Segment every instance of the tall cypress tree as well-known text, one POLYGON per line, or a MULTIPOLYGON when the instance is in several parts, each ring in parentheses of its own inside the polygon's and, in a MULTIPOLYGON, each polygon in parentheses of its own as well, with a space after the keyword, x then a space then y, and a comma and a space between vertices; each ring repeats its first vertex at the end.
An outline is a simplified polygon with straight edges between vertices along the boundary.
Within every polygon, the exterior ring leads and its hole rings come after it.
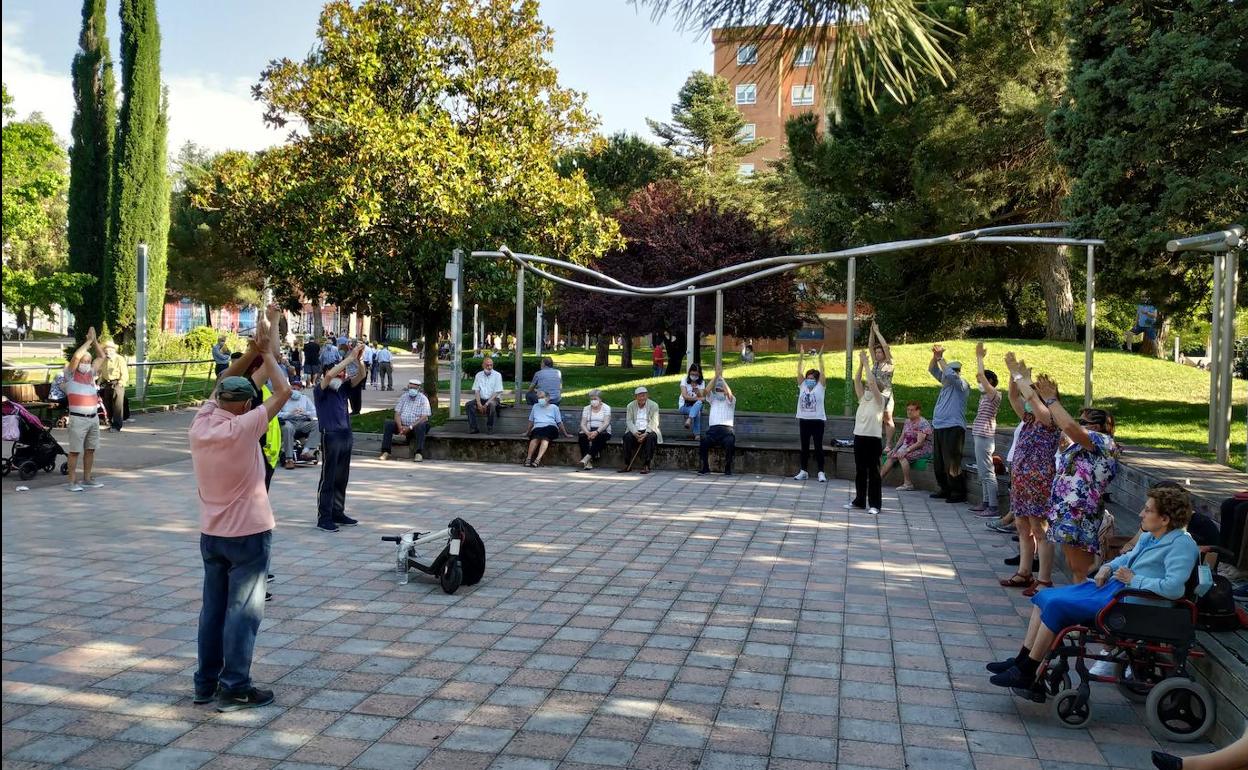
POLYGON ((119 119, 112 180, 110 233, 105 274, 105 316, 113 331, 128 337, 134 328, 137 269, 136 253, 139 242, 148 244, 148 284, 149 321, 159 318, 163 303, 168 220, 168 184, 166 166, 166 122, 160 78, 160 36, 154 0, 121 0, 121 63, 123 99, 119 119))
MULTIPOLYGON (((72 74, 76 108, 71 129, 70 178, 68 197, 68 258, 70 271, 101 277, 107 245, 110 182, 115 124, 115 86, 106 28, 106 0, 84 0, 80 48, 73 61, 72 74)), ((77 334, 81 340, 89 326, 101 326, 103 307, 102 299, 103 281, 98 281, 82 290, 82 302, 70 308, 75 316, 77 334)))

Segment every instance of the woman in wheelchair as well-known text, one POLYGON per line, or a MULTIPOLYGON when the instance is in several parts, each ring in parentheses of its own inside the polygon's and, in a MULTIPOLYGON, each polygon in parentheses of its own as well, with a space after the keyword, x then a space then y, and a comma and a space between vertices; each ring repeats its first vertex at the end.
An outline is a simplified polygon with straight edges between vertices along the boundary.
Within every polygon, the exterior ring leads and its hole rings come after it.
POLYGON ((1039 592, 1032 600, 1034 606, 1023 645, 1016 657, 988 664, 992 684, 1016 689, 1016 693, 1044 703, 1046 690, 1037 677, 1038 670, 1061 630, 1070 626, 1093 624, 1100 611, 1123 589, 1147 591, 1172 600, 1184 597, 1186 584, 1199 558, 1199 547, 1184 529, 1193 513, 1190 497, 1184 489, 1153 487, 1147 494, 1147 500, 1141 515, 1141 535, 1134 549, 1105 564, 1092 579, 1073 585, 1039 592))

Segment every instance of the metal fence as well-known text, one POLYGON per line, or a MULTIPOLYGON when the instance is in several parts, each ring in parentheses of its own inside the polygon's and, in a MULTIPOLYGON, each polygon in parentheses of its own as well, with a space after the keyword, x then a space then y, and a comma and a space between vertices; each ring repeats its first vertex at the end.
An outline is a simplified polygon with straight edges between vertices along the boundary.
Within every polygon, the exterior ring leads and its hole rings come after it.
MULTIPOLYGON (((215 381, 215 368, 212 359, 200 360, 150 361, 140 363, 126 362, 131 374, 127 392, 132 404, 141 408, 151 405, 180 403, 184 398, 201 398, 210 393, 215 381), (141 397, 136 396, 136 384, 139 377, 144 377, 144 387, 141 397)), ((17 386, 51 383, 57 373, 63 371, 65 367, 57 365, 6 365, 4 369, 5 377, 3 384, 7 396, 10 389, 17 386), (32 374, 19 379, 8 379, 11 372, 28 372, 32 374)))

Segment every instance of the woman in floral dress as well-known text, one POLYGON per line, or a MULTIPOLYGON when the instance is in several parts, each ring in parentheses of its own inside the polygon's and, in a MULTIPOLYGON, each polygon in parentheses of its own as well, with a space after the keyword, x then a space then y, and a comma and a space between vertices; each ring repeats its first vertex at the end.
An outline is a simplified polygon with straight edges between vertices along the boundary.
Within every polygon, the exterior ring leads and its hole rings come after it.
POLYGON ((1048 518, 1055 467, 1055 459, 1061 434, 1048 407, 1057 400, 1026 399, 1019 388, 1020 381, 1030 378, 1030 373, 1022 369, 1011 351, 1004 359, 1010 374, 1008 397, 1012 407, 1022 422, 1014 450, 1010 479, 1011 483, 1010 507, 1018 534, 1020 548, 1019 569, 1013 576, 1000 581, 1001 586, 1025 588, 1024 595, 1033 596, 1042 588, 1052 587, 1051 577, 1055 547, 1047 539, 1048 518), (1039 578, 1032 575, 1033 558, 1039 556, 1039 578))
POLYGON ((932 453, 931 439, 933 430, 929 422, 922 415, 919 401, 911 401, 906 406, 907 419, 902 427, 902 433, 895 447, 887 452, 887 460, 881 471, 881 478, 885 477, 895 463, 901 466, 904 482, 896 489, 900 491, 911 491, 915 489, 910 476, 910 464, 921 459, 930 458, 932 453))
POLYGON ((1101 550, 1099 531, 1102 521, 1101 505, 1104 494, 1117 474, 1119 449, 1113 438, 1114 422, 1112 415, 1104 409, 1084 409, 1077 420, 1068 414, 1057 399, 1057 385, 1044 374, 1039 377, 1033 387, 1024 371, 1018 381, 1021 392, 1029 393, 1034 410, 1038 400, 1048 408, 1055 423, 1070 440, 1070 445, 1061 450, 1056 459, 1056 471, 1051 490, 1047 537, 1049 542, 1061 545, 1075 584, 1084 582, 1101 550))

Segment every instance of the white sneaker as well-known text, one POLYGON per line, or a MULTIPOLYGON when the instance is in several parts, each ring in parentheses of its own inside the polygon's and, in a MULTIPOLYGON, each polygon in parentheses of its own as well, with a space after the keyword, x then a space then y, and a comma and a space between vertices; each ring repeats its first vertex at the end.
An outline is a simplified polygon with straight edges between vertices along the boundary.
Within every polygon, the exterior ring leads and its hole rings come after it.
POLYGON ((1114 676, 1116 672, 1116 663, 1106 660, 1096 660, 1088 668, 1089 674, 1097 676, 1114 676))
POLYGON ((382 452, 379 456, 378 460, 384 461, 389 460, 390 456, 390 452, 382 452))
POLYGON ((73 492, 84 492, 84 487, 79 483, 75 483, 68 485, 68 491, 73 492))
POLYGON ((851 503, 847 503, 842 506, 844 510, 863 510, 858 506, 856 506, 851 503))
POLYGON ((794 477, 794 480, 803 481, 808 479, 809 477, 808 473, 803 469, 798 472, 794 477))
POLYGON ((822 483, 826 483, 827 479, 826 474, 822 471, 818 473, 818 481, 822 483))
POLYGON ((416 452, 413 458, 415 462, 423 462, 424 458, 422 453, 416 452))
POLYGON ((879 508, 871 507, 867 509, 867 513, 871 515, 878 515, 880 512, 879 508))
POLYGON ((98 480, 92 479, 93 480, 82 482, 82 486, 89 488, 101 488, 105 485, 98 480))

